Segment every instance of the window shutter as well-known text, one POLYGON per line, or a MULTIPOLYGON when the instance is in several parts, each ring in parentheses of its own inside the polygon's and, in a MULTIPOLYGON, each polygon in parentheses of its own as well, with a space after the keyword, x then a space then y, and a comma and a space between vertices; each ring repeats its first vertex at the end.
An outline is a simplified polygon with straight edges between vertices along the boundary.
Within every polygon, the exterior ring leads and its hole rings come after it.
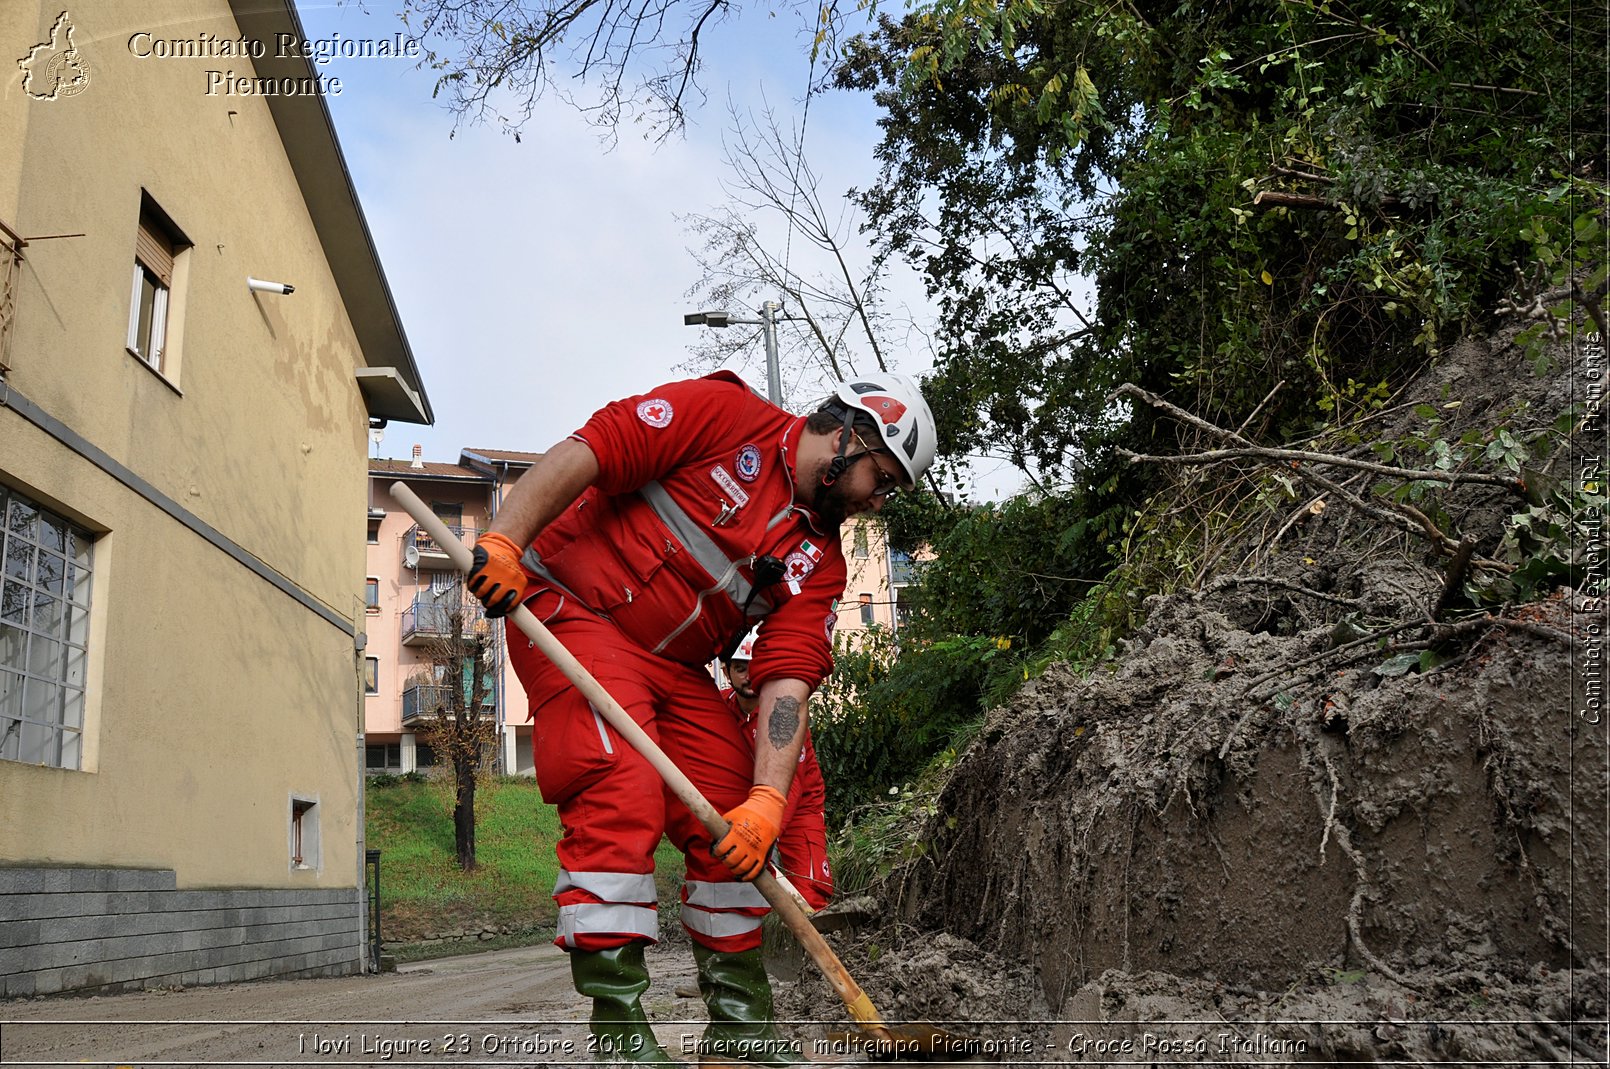
POLYGON ((136 259, 156 276, 165 287, 171 287, 174 256, 173 244, 162 225, 148 213, 142 212, 136 242, 136 259))

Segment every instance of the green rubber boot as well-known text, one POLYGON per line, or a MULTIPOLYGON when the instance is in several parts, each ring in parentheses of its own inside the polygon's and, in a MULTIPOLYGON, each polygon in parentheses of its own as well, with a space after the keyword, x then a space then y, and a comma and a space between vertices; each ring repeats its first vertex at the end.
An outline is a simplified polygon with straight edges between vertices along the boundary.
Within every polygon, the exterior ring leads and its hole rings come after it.
POLYGON ((784 1038, 772 1023, 772 996, 760 949, 738 952, 718 952, 693 944, 701 992, 711 1019, 697 1047, 702 1065, 738 1063, 779 1067, 802 1064, 806 1061, 793 1042, 784 1038))
POLYGON ((635 942, 625 946, 602 951, 571 950, 570 961, 574 985, 577 992, 592 999, 590 1030, 596 1042, 593 1050, 595 1060, 606 1063, 676 1065, 657 1041, 638 1000, 650 984, 642 943, 635 942))

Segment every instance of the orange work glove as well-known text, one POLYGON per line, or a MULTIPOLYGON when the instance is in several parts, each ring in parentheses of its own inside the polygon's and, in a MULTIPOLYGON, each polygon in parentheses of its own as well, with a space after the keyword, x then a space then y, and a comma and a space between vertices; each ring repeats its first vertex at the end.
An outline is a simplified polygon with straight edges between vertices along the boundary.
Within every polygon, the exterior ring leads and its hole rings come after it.
POLYGON ((468 575, 467 587, 484 604, 487 617, 494 618, 503 617, 518 605, 526 592, 527 578, 520 564, 522 550, 503 534, 489 532, 478 538, 473 551, 473 563, 468 575))
POLYGON ((712 853, 723 861, 738 878, 745 881, 753 881, 763 870, 771 850, 778 837, 786 802, 782 794, 770 786, 756 785, 751 788, 747 800, 723 816, 731 825, 727 834, 712 849, 712 853))

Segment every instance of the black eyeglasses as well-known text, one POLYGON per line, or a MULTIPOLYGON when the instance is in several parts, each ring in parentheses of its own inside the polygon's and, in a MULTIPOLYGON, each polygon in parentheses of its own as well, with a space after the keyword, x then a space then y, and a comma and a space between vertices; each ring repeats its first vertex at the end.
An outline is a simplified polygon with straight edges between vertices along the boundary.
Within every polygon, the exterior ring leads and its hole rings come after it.
MULTIPOLYGON (((898 478, 890 473, 874 459, 873 466, 876 472, 877 483, 871 495, 874 498, 886 499, 898 493, 900 489, 898 478)), ((861 456, 874 456, 878 453, 888 453, 888 450, 870 448, 860 435, 856 433, 855 438, 865 451, 861 456)))

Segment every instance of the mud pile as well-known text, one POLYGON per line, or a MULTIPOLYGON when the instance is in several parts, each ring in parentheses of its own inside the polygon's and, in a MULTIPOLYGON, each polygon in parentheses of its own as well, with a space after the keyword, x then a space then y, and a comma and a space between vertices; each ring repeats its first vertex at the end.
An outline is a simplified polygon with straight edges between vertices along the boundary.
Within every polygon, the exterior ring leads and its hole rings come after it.
MULTIPOLYGON (((891 925, 845 950, 847 963, 887 1016, 977 1022, 974 1033, 1025 1036, 1036 1053, 1015 1060, 1149 1062, 1421 1059, 1487 1061, 1605 1059, 1607 728, 1579 714, 1605 686, 1600 605, 1567 588, 1496 623, 1473 618, 1432 631, 1427 613, 1446 586, 1446 562, 1370 520, 1333 505, 1293 531, 1282 546, 1251 542, 1225 558, 1257 562, 1257 580, 1226 570, 1194 592, 1151 599, 1146 625, 1110 664, 1082 677, 1055 667, 989 718, 941 792, 925 855, 879 891, 891 925), (1435 659, 1409 641, 1436 635, 1435 659)), ((1543 379, 1518 366, 1522 354, 1504 339, 1470 344, 1431 371, 1402 408, 1376 424, 1382 437, 1401 434, 1421 396, 1434 401, 1454 437, 1465 426, 1552 421, 1570 402, 1572 367, 1543 379)), ((1513 504, 1500 489, 1474 487, 1446 497, 1448 522, 1490 555, 1513 504)), ((1555 477, 1579 470, 1583 442, 1561 452, 1555 477)))

